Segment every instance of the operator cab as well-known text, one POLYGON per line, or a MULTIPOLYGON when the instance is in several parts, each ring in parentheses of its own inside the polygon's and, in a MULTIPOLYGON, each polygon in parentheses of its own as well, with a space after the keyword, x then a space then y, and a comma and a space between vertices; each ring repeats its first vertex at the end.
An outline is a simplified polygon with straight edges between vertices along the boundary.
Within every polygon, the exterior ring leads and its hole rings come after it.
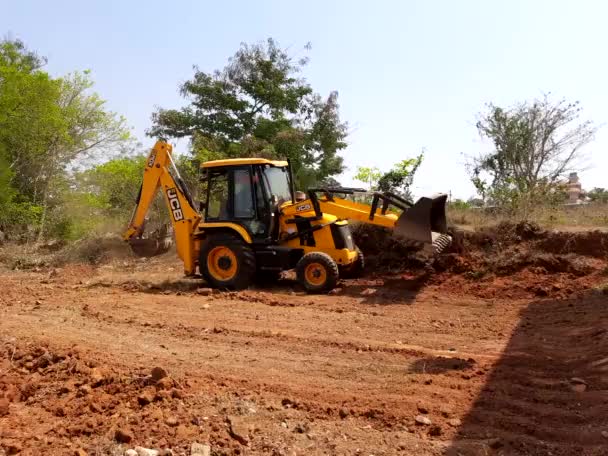
POLYGON ((285 161, 274 161, 258 158, 230 159, 207 162, 202 165, 203 173, 203 181, 206 185, 204 200, 200 205, 204 222, 228 222, 240 224, 248 231, 254 241, 262 242, 276 240, 278 236, 278 212, 281 205, 294 200, 289 164, 285 161))

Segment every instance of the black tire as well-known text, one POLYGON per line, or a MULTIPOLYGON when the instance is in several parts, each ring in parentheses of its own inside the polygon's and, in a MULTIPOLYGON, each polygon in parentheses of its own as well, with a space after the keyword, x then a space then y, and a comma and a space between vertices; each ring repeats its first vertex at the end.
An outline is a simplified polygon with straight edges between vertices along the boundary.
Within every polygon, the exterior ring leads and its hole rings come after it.
POLYGON ((333 289, 337 284, 339 277, 339 272, 337 264, 328 254, 321 252, 312 252, 303 256, 298 262, 296 266, 296 274, 298 282, 304 287, 307 292, 312 293, 318 293, 327 292, 333 289))
POLYGON ((365 259, 364 255, 358 246, 355 246, 358 256, 354 263, 350 265, 340 268, 340 278, 351 279, 359 278, 363 275, 365 268, 365 259))
POLYGON ((202 243, 199 258, 199 271, 209 285, 215 288, 235 290, 240 290, 248 287, 253 280, 256 270, 255 256, 253 250, 237 235, 226 233, 218 233, 207 236, 202 243))

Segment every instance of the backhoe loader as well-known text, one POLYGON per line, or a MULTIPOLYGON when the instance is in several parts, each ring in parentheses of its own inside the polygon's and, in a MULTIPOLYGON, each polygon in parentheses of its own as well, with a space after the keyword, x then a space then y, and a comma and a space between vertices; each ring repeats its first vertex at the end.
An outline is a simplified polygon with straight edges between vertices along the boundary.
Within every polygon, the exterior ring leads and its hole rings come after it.
POLYGON ((162 191, 170 214, 177 253, 183 262, 185 275, 195 275, 198 270, 209 286, 225 289, 244 289, 257 279, 275 279, 284 270, 295 269, 298 282, 309 292, 327 292, 334 287, 341 276, 351 276, 360 273, 364 266, 363 255, 352 240, 349 221, 373 224, 391 228, 396 235, 432 246, 436 253, 450 245, 451 239, 447 232, 445 211, 446 195, 442 194, 431 198, 422 198, 414 204, 393 193, 373 193, 369 204, 349 200, 343 196, 358 193, 362 189, 346 188, 313 188, 304 193, 295 191, 294 180, 289 162, 254 158, 242 158, 211 161, 201 164, 204 197, 197 210, 192 197, 172 159, 172 145, 158 140, 148 157, 145 167, 143 181, 132 218, 124 235, 136 254, 148 256, 166 250, 166 239, 144 237, 146 214, 158 190, 162 191))

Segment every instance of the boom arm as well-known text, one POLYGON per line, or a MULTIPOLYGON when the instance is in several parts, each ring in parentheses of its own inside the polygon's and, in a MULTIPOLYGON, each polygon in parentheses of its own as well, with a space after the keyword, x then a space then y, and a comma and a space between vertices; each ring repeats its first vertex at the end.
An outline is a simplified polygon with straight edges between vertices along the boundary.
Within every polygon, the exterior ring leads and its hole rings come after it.
POLYGON ((128 227, 123 236, 125 241, 134 241, 143 236, 144 230, 145 218, 151 204, 159 188, 162 188, 165 201, 169 209, 171 221, 173 226, 178 256, 182 259, 186 275, 194 274, 196 266, 196 251, 195 240, 193 236, 194 230, 198 225, 201 217, 193 206, 192 199, 172 160, 172 145, 158 140, 147 159, 142 183, 136 207, 128 227), (175 179, 170 172, 170 167, 174 169, 175 179))
POLYGON ((334 189, 312 189, 308 191, 309 199, 317 216, 324 212, 334 215, 340 219, 344 219, 382 226, 392 229, 397 234, 415 241, 431 244, 436 252, 440 252, 451 243, 451 238, 447 233, 447 226, 445 210, 447 195, 442 194, 431 197, 423 197, 414 204, 391 192, 380 193, 375 191, 372 195, 372 204, 361 203, 337 197, 336 194, 352 194, 366 191, 362 189, 342 188, 334 189), (388 210, 390 206, 397 208, 401 213, 395 213, 388 210), (321 192, 321 196, 316 195, 321 192))

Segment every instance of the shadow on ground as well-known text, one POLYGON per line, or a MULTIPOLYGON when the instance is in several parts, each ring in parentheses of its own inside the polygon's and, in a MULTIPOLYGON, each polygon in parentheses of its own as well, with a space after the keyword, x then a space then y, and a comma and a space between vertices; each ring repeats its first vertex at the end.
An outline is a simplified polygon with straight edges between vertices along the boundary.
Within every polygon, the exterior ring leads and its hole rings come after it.
POLYGON ((519 324, 513 333, 504 353, 489 376, 486 384, 459 428, 452 444, 445 452, 444 456, 469 455, 608 455, 608 296, 597 291, 589 291, 581 296, 563 300, 544 300, 531 302, 521 315, 519 324))
POLYGON ((378 283, 373 283, 373 280, 346 280, 340 283, 341 290, 339 295, 362 299, 363 304, 389 305, 394 304, 411 304, 415 301, 418 294, 422 291, 432 278, 433 272, 422 272, 413 277, 406 277, 384 278, 378 283))

